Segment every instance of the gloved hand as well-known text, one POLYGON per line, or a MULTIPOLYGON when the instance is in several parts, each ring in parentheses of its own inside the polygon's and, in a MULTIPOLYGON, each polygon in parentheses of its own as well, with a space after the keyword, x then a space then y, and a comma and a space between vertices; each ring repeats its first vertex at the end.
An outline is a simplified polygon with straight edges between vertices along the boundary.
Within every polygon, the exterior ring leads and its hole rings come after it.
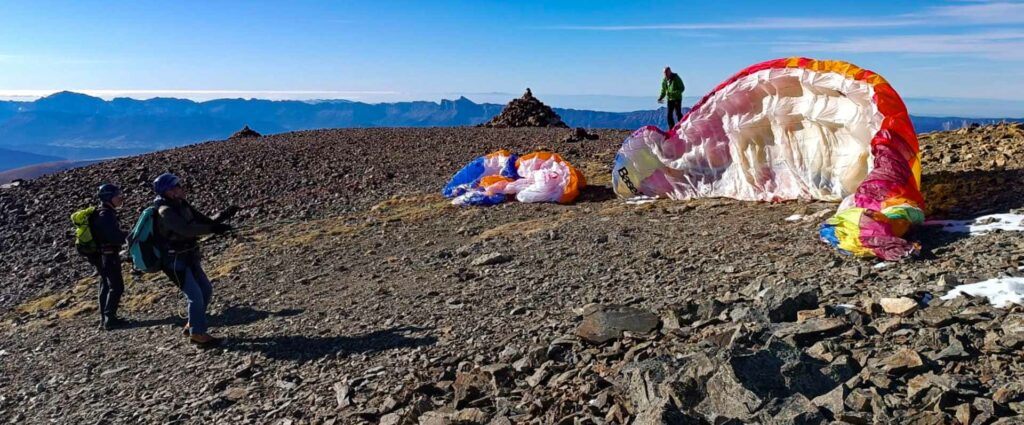
POLYGON ((658 104, 662 104, 664 103, 664 99, 658 99, 657 102, 658 104))
POLYGON ((231 226, 227 224, 221 223, 214 223, 211 230, 214 234, 221 235, 232 230, 233 230, 231 226))
POLYGON ((233 217, 241 209, 235 205, 231 205, 221 212, 220 211, 219 218, 225 221, 233 217))

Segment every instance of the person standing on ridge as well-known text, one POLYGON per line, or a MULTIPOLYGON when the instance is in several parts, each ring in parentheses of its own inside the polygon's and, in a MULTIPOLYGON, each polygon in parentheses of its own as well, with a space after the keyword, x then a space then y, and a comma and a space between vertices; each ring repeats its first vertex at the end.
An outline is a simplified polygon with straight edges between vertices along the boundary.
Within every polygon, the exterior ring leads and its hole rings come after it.
POLYGON ((163 257, 162 271, 186 294, 188 309, 188 321, 185 326, 185 330, 192 343, 202 348, 208 348, 220 345, 221 339, 210 336, 207 332, 206 311, 213 294, 213 288, 201 265, 201 254, 199 248, 198 237, 209 234, 223 234, 233 229, 230 225, 223 223, 237 212, 238 208, 232 205, 211 219, 197 210, 187 202, 185 190, 181 187, 179 178, 173 174, 166 173, 159 176, 153 183, 154 190, 158 195, 154 202, 157 209, 156 233, 166 242, 166 253, 163 257))
POLYGON ((676 122, 682 118, 682 97, 685 87, 683 82, 679 75, 673 72, 670 67, 664 67, 664 77, 662 83, 661 93, 658 99, 658 103, 661 103, 667 99, 667 120, 669 129, 673 128, 676 122))
POLYGON ((124 326, 127 322, 118 317, 117 312, 124 288, 120 252, 125 242, 127 235, 121 228, 116 209, 123 205, 123 198, 121 190, 118 186, 111 184, 103 184, 99 187, 98 194, 100 205, 96 210, 94 220, 91 227, 96 245, 97 251, 87 257, 90 263, 95 266, 99 275, 99 310, 101 314, 100 329, 109 330, 124 326))

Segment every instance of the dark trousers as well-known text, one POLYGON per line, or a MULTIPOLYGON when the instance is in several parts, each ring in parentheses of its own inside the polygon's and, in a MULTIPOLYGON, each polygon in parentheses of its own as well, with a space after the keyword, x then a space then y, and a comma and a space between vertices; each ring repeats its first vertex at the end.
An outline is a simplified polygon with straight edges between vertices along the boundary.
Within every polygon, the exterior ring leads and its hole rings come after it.
POLYGON ((669 129, 673 128, 676 122, 682 118, 682 109, 681 105, 682 101, 681 99, 679 100, 667 100, 667 120, 669 129))
POLYGON ((120 256, 116 254, 99 254, 90 258, 90 262, 96 267, 99 274, 99 309, 103 317, 117 317, 117 312, 124 289, 124 283, 122 273, 120 256))

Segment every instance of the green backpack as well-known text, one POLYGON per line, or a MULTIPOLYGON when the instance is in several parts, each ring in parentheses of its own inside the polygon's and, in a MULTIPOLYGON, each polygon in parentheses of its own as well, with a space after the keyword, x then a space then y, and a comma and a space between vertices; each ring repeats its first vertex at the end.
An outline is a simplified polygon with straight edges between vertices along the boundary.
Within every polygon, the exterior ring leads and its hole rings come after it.
POLYGON ((76 250, 81 254, 86 256, 95 254, 100 250, 92 234, 92 223, 97 209, 94 205, 77 211, 71 215, 71 220, 75 228, 75 234, 76 238, 75 243, 76 250))

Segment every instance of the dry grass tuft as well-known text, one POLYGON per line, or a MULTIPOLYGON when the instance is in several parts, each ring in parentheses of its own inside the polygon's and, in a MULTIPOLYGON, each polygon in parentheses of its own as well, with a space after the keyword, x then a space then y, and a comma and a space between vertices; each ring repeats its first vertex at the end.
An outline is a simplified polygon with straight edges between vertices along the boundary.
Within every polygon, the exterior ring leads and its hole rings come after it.
POLYGON ((567 211, 556 216, 503 224, 480 233, 477 237, 478 240, 486 240, 501 237, 524 236, 528 236, 558 228, 564 224, 576 219, 576 213, 573 211, 567 211))

